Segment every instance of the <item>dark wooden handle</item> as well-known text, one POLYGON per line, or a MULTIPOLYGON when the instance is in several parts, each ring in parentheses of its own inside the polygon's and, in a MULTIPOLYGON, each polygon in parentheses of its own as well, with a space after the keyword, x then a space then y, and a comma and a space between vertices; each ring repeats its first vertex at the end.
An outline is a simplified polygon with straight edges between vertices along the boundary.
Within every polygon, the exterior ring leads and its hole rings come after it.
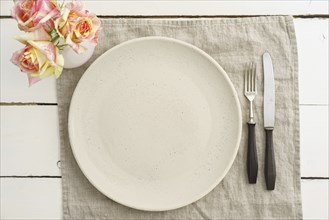
POLYGON ((256 145, 255 130, 255 123, 248 123, 248 143, 247 162, 247 170, 249 182, 250 184, 254 184, 257 182, 258 166, 258 161, 256 145))
POLYGON ((273 129, 269 130, 270 129, 266 129, 266 144, 265 163, 265 175, 266 185, 268 190, 274 190, 275 186, 276 176, 276 171, 275 158, 273 146, 273 129))

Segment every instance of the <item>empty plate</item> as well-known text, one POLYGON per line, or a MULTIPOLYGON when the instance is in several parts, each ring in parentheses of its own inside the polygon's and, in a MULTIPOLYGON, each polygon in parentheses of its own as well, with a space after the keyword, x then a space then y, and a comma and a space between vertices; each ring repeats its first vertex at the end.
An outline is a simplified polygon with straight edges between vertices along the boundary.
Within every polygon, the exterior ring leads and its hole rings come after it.
POLYGON ((136 209, 155 211, 175 209, 189 204, 199 199, 211 191, 224 177, 233 163, 238 150, 242 127, 240 106, 236 92, 226 73, 215 60, 198 48, 182 41, 163 37, 147 37, 128 41, 112 48, 97 59, 87 70, 79 82, 72 98, 69 114, 69 136, 74 155, 82 171, 89 181, 102 193, 117 202, 136 209))

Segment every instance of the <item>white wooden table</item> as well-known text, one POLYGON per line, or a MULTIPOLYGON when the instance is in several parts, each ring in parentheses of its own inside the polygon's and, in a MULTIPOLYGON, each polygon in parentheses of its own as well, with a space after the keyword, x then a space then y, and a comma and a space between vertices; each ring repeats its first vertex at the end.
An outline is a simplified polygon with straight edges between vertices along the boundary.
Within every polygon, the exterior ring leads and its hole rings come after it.
MULTIPOLYGON (((301 163, 303 212, 305 219, 329 219, 328 208, 328 191, 329 185, 328 154, 328 50, 329 5, 327 1, 198 1, 89 1, 85 3, 89 10, 105 17, 149 16, 190 17, 209 17, 290 14, 295 16, 295 20, 299 57, 301 146, 301 163)), ((23 46, 13 40, 13 36, 19 34, 15 21, 9 17, 13 2, 6 0, 1 0, 0 20, 1 34, 1 64, 1 176, 1 219, 62 219, 61 194, 61 178, 59 156, 59 137, 55 80, 51 78, 42 81, 28 89, 26 76, 9 62, 12 53, 23 46)))

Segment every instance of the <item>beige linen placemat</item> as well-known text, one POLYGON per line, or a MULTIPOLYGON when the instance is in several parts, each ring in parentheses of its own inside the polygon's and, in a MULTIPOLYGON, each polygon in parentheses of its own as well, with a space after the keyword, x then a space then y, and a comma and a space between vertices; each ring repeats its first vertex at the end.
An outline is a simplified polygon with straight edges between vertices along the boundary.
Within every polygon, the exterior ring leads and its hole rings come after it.
POLYGON ((264 17, 205 19, 106 19, 102 20, 103 28, 100 37, 100 41, 93 56, 88 63, 79 68, 64 71, 57 83, 61 146, 61 162, 63 193, 63 207, 64 219, 80 220, 85 219, 155 219, 261 219, 302 219, 300 184, 299 114, 297 53, 295 35, 292 16, 271 16, 264 17), (197 46, 212 56, 224 69, 233 83, 238 94, 243 114, 243 133, 238 154, 232 167, 222 182, 210 193, 195 203, 179 209, 163 212, 147 212, 132 209, 119 204, 109 199, 103 195, 92 186, 81 172, 72 154, 69 141, 67 125, 70 100, 77 83, 88 66, 98 57, 106 51, 116 45, 128 40, 140 37, 157 35, 175 38, 197 46), (265 136, 263 126, 263 88, 262 55, 265 50, 269 51, 272 56, 274 65, 276 86, 276 126, 274 132, 274 143, 277 166, 277 175, 276 190, 267 192, 264 177, 264 171, 265 136), (253 60, 258 66, 258 95, 255 101, 256 135, 258 151, 259 165, 258 183, 252 186, 248 183, 246 171, 247 135, 248 105, 247 101, 243 94, 243 81, 245 64, 253 60))

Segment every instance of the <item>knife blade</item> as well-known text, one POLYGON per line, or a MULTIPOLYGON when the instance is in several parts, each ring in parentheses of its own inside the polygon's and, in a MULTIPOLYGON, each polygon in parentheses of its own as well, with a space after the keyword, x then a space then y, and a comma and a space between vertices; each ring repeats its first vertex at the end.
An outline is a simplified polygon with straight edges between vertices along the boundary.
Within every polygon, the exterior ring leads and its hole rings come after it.
POLYGON ((275 158, 273 146, 273 133, 275 122, 275 84, 273 66, 272 60, 270 55, 267 51, 263 55, 264 84, 264 125, 265 130, 266 134, 266 141, 265 164, 265 175, 266 185, 268 190, 274 190, 275 186, 276 176, 276 171, 275 158))

